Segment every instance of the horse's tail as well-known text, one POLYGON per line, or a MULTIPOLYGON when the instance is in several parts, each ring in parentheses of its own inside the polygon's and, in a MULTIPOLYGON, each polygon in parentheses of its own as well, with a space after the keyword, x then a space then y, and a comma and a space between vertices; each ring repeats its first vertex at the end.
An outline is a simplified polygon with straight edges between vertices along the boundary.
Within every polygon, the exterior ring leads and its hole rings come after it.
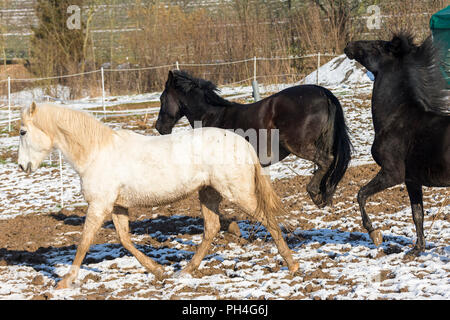
POLYGON ((329 115, 327 127, 322 138, 322 139, 326 141, 322 141, 332 153, 333 159, 327 171, 320 182, 320 191, 326 203, 330 203, 337 186, 343 177, 348 167, 351 157, 351 153, 353 148, 351 143, 347 125, 346 125, 342 107, 339 101, 329 90, 325 89, 328 100, 329 115))
POLYGON ((263 222, 268 223, 276 220, 270 218, 286 213, 283 207, 280 199, 275 192, 273 188, 268 175, 263 174, 263 170, 261 166, 257 157, 256 158, 254 163, 255 171, 254 177, 255 181, 255 192, 257 200, 257 207, 255 212, 256 218, 263 222))

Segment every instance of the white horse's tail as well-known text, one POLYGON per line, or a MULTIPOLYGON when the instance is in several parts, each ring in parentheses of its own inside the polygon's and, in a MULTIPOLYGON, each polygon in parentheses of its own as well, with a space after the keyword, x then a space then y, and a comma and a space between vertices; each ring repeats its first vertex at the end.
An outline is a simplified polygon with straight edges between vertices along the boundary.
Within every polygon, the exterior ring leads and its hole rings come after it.
POLYGON ((277 220, 273 219, 280 215, 287 213, 283 207, 280 199, 275 192, 270 181, 269 175, 263 175, 263 170, 261 166, 257 160, 254 165, 255 167, 255 192, 257 200, 256 217, 260 219, 264 223, 270 223, 277 220))

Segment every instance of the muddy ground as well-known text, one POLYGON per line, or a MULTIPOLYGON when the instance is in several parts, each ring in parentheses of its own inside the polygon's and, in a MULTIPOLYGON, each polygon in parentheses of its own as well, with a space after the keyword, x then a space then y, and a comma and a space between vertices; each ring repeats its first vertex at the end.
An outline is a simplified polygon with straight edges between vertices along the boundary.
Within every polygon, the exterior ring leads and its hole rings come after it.
MULTIPOLYGON (((62 298, 53 288, 62 275, 55 271, 57 263, 52 259, 56 256, 63 256, 67 268, 71 263, 82 232, 86 207, 82 206, 70 210, 64 209, 57 212, 40 212, 0 221, 0 278, 8 277, 10 266, 34 269, 23 281, 27 283, 21 293, 24 297, 34 299, 62 298)), ((299 176, 272 182, 277 193, 282 198, 289 215, 280 217, 280 223, 289 227, 284 231, 290 247, 297 251, 308 250, 320 253, 334 238, 311 242, 313 235, 301 231, 321 230, 322 225, 330 231, 344 234, 349 243, 364 241, 364 247, 373 248, 360 223, 360 215, 355 202, 357 192, 362 185, 375 175, 377 168, 376 164, 350 168, 341 183, 335 196, 333 208, 316 209, 304 190, 310 177, 299 176)), ((198 199, 195 195, 171 205, 149 209, 135 208, 130 210, 131 230, 135 244, 148 255, 156 259, 161 259, 154 251, 161 248, 170 250, 162 260, 165 267, 175 272, 181 268, 192 256, 203 228, 198 199), (174 239, 184 244, 181 253, 174 250, 174 239)), ((262 264, 266 275, 279 273, 284 265, 276 251, 273 242, 260 225, 250 221, 235 207, 226 201, 221 205, 222 219, 222 230, 214 242, 206 265, 194 273, 194 278, 202 278, 218 274, 225 277, 240 268, 250 268, 247 264, 262 264), (254 246, 262 249, 263 255, 254 261, 252 255, 242 255, 236 263, 223 265, 220 259, 211 259, 225 250, 237 248, 248 254, 254 246), (238 237, 225 230, 230 221, 240 221, 242 235, 238 237)), ((375 225, 385 232, 389 230, 399 222, 414 231, 406 190, 402 185, 385 191, 373 197, 367 207, 375 225), (406 208, 404 215, 395 215, 399 221, 392 220, 392 215, 406 208), (389 222, 383 221, 389 215, 389 222)), ((332 282, 342 287, 339 291, 331 293, 324 298, 344 297, 352 292, 353 280, 343 276, 336 278, 323 270, 339 266, 332 256, 306 255, 300 263, 312 263, 318 266, 308 271, 303 270, 295 283, 299 284, 309 281, 307 285, 298 287, 297 294, 281 297, 295 299, 314 298, 314 293, 322 288, 320 281, 332 282)), ((136 285, 132 283, 115 288, 100 285, 102 278, 98 272, 81 273, 76 287, 78 291, 69 297, 76 299, 135 298, 136 285), (85 284, 95 282, 99 285, 94 290, 85 284)), ((91 265, 123 257, 133 258, 120 245, 109 217, 96 237, 95 244, 108 246, 111 253, 96 255, 95 251, 88 254, 83 263, 84 268, 95 269, 91 265)), ((230 298, 212 287, 203 287, 200 291, 182 285, 179 289, 173 287, 170 299, 190 298, 201 296, 220 298, 230 298)), ((375 259, 392 254, 404 253, 412 247, 414 238, 402 237, 402 241, 394 240, 381 247, 371 259, 375 259)), ((450 216, 446 209, 425 217, 427 241, 435 241, 434 237, 430 237, 430 223, 449 222, 450 216)), ((446 189, 426 189, 424 193, 425 201, 438 204, 444 200, 446 189)), ((148 273, 140 267, 122 269, 117 262, 108 266, 118 271, 125 282, 130 272, 148 273)), ((146 275, 149 279, 145 285, 154 288, 155 293, 168 285, 154 280, 151 275, 146 275)), ((150 290, 140 294, 137 298, 160 298, 150 290)), ((396 275, 387 269, 379 271, 381 276, 387 279, 396 275)), ((404 254, 401 260, 407 262, 417 259, 404 254)), ((446 249, 450 244, 448 237, 441 244, 446 249)), ((262 294, 248 298, 274 298, 262 294)), ((7 298, 0 292, 0 297, 7 298)))

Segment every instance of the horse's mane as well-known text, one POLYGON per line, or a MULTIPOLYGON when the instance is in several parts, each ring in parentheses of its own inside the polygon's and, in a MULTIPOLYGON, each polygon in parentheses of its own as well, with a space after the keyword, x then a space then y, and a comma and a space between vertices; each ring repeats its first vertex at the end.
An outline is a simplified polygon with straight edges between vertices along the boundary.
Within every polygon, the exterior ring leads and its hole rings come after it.
POLYGON ((67 142, 67 146, 71 149, 71 154, 80 159, 86 155, 92 150, 108 144, 112 141, 114 131, 110 128, 102 123, 86 112, 76 110, 54 104, 39 104, 32 118, 33 124, 52 138, 58 135, 67 142))
POLYGON ((440 54, 433 42, 430 35, 421 45, 415 45, 413 36, 409 32, 402 31, 395 34, 391 43, 397 42, 397 54, 402 61, 402 65, 406 73, 407 79, 404 80, 406 84, 408 93, 413 101, 425 111, 447 116, 450 111, 446 99, 445 81, 439 68, 440 64, 440 54))
POLYGON ((176 88, 185 94, 189 94, 192 90, 197 89, 203 91, 207 103, 216 106, 228 107, 236 104, 223 98, 218 95, 220 91, 215 84, 210 81, 194 77, 185 71, 179 70, 173 70, 172 73, 174 77, 174 81, 173 83, 176 88))

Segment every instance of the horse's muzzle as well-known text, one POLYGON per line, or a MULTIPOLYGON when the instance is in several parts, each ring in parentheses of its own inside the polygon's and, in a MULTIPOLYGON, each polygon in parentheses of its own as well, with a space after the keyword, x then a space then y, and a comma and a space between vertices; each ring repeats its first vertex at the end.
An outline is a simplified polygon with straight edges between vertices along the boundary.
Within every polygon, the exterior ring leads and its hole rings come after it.
POLYGON ((157 122, 155 128, 161 135, 164 135, 171 134, 172 130, 172 128, 168 128, 170 127, 163 125, 162 126, 160 122, 157 122))
POLYGON ((352 51, 349 47, 349 44, 344 50, 344 52, 349 59, 354 59, 354 56, 352 51))

